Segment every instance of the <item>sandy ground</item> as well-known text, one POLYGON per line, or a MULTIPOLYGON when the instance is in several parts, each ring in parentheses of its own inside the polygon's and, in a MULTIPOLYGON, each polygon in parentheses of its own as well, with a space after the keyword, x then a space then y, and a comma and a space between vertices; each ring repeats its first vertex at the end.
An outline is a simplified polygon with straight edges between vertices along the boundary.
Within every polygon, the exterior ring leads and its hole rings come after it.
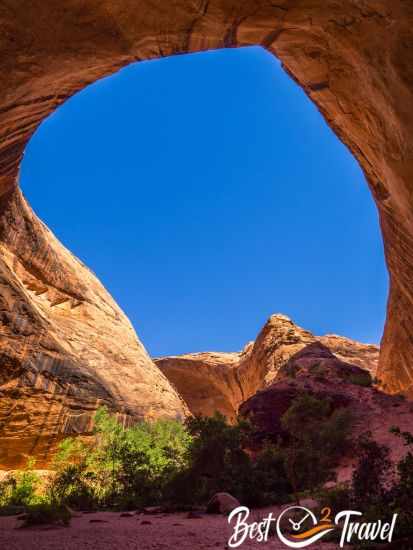
MULTIPOLYGON (((20 522, 14 517, 0 517, 0 549, 9 550, 172 550, 202 550, 210 549, 223 550, 227 548, 227 542, 232 530, 228 524, 226 517, 206 515, 199 519, 189 519, 187 513, 177 513, 165 515, 135 515, 131 517, 121 517, 120 513, 104 512, 82 514, 78 517, 73 518, 70 527, 18 528, 20 522)), ((270 539, 266 544, 249 541, 242 544, 241 550, 264 548, 275 550, 287 549, 284 545, 274 539, 270 539)), ((316 543, 310 546, 312 550, 330 550, 339 548, 337 544, 316 543)), ((262 509, 259 514, 263 514, 262 509)))

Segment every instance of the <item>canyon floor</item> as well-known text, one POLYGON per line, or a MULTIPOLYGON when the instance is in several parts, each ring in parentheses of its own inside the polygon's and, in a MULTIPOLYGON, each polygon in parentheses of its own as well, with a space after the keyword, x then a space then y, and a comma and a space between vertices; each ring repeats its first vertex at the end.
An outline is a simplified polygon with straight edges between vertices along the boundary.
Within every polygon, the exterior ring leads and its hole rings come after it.
MULTIPOLYGON (((174 548, 181 550, 205 550, 210 549, 223 550, 228 548, 227 542, 232 532, 226 517, 217 515, 206 515, 199 519, 189 519, 187 513, 160 514, 155 516, 135 515, 131 517, 121 517, 120 513, 106 512, 81 514, 73 519, 69 527, 41 528, 19 528, 19 521, 14 517, 0 517, 0 548, 11 550, 120 550, 168 550, 174 548)), ((257 550, 258 548, 285 549, 285 545, 272 538, 265 544, 252 541, 245 542, 239 547, 243 550, 257 550)), ((272 510, 275 516, 281 509, 272 507, 253 512, 256 520, 267 515, 272 510)), ((336 549, 339 545, 328 543, 318 543, 311 548, 326 550, 336 549)))

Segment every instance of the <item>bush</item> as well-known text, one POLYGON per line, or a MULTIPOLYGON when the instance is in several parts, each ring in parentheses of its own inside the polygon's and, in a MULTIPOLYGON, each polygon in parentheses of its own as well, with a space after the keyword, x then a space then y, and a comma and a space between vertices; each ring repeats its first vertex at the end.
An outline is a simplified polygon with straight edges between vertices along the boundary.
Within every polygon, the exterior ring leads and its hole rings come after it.
POLYGON ((97 507, 97 497, 92 482, 95 478, 95 473, 88 471, 85 464, 69 464, 54 474, 51 479, 49 485, 49 494, 51 503, 61 505, 65 504, 77 509, 86 510, 91 510, 97 507))
POLYGON ((355 374, 351 375, 348 379, 349 383, 360 386, 365 387, 371 387, 373 384, 373 379, 370 374, 370 373, 366 371, 365 373, 355 374))
MULTIPOLYGON (((345 409, 334 409, 330 402, 306 394, 294 400, 282 419, 282 424, 289 437, 280 445, 265 445, 261 451, 253 455, 247 450, 254 430, 250 424, 240 419, 231 426, 224 417, 218 413, 211 417, 191 417, 184 424, 171 420, 143 421, 125 429, 104 407, 96 412, 94 440, 87 444, 80 439, 68 438, 61 443, 54 461, 54 473, 50 476, 46 494, 41 498, 49 504, 33 509, 33 523, 53 516, 51 509, 57 509, 58 519, 67 505, 74 509, 91 510, 104 506, 119 509, 132 509, 150 505, 161 505, 173 509, 184 509, 206 503, 215 492, 228 492, 245 505, 256 507, 288 502, 291 494, 307 490, 314 491, 328 479, 332 479, 337 459, 347 448, 351 418, 345 409)), ((38 488, 39 480, 30 465, 23 471, 10 477, 0 485, 0 502, 4 505, 30 505, 39 504, 38 488)))
POLYGON ((289 439, 284 449, 284 462, 287 475, 297 500, 299 491, 308 490, 314 492, 326 482, 335 478, 334 469, 343 453, 349 448, 352 419, 351 413, 345 409, 339 408, 334 410, 330 401, 318 398, 309 394, 304 394, 295 398, 281 420, 282 427, 289 434, 289 439))
POLYGON ((28 527, 37 525, 58 524, 66 526, 70 525, 71 515, 70 511, 66 506, 46 504, 39 504, 28 507, 27 511, 22 519, 23 523, 22 527, 28 527))
POLYGON ((169 485, 167 499, 171 502, 179 500, 181 507, 205 503, 217 492, 229 492, 241 502, 251 507, 287 502, 291 487, 286 476, 282 452, 278 447, 266 446, 253 460, 246 451, 252 427, 244 421, 239 420, 233 425, 229 425, 224 417, 218 413, 211 417, 194 417, 187 420, 187 427, 192 437, 192 441, 189 450, 189 461, 186 470, 179 472, 169 485))
POLYGON ((188 450, 188 467, 186 473, 178 476, 177 481, 181 484, 186 481, 192 489, 193 496, 189 498, 191 502, 206 502, 215 492, 229 492, 241 500, 245 499, 246 482, 251 474, 251 460, 243 448, 250 430, 249 426, 245 421, 240 421, 233 425, 229 425, 222 414, 218 413, 211 417, 198 416, 189 418, 186 423, 187 430, 191 435, 191 443, 188 450))
POLYGON ((292 487, 286 474, 283 451, 279 446, 268 445, 261 451, 253 462, 252 467, 252 473, 250 478, 250 482, 245 500, 246 504, 251 507, 256 507, 267 506, 273 504, 283 504, 289 501, 292 487))
POLYGON ((159 420, 152 422, 140 422, 126 429, 103 407, 97 411, 95 419, 95 439, 93 447, 73 439, 65 440, 61 445, 55 461, 56 475, 50 480, 49 491, 51 501, 60 504, 67 504, 74 508, 91 509, 104 505, 120 508, 133 508, 163 502, 165 489, 175 475, 186 467, 191 436, 181 423, 171 420, 159 420))
POLYGON ((40 484, 40 477, 33 470, 35 463, 34 459, 28 459, 26 468, 22 471, 9 474, 0 484, 0 505, 4 507, 9 506, 22 506, 36 503, 39 499, 37 494, 40 484))
POLYGON ((353 495, 355 501, 361 510, 365 510, 370 509, 385 502, 388 489, 391 482, 391 471, 392 465, 389 456, 389 451, 388 447, 379 444, 375 441, 371 439, 371 434, 368 432, 360 436, 356 444, 356 451, 358 458, 358 462, 356 468, 353 473, 352 480, 353 495))
POLYGON ((127 430, 123 443, 119 446, 117 459, 119 468, 117 479, 120 485, 122 494, 127 495, 131 506, 140 506, 150 504, 158 504, 162 502, 166 488, 174 477, 188 465, 188 454, 191 437, 182 425, 175 421, 158 420, 152 423, 142 422, 127 430))

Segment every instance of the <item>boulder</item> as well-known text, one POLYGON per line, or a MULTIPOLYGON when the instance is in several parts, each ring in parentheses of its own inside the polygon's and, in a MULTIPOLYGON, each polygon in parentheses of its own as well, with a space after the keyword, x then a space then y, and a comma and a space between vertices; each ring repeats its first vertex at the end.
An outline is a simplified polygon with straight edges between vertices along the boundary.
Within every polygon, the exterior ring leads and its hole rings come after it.
POLYGON ((234 497, 228 493, 222 492, 220 493, 216 493, 210 500, 207 505, 206 513, 215 514, 220 514, 227 515, 240 505, 239 501, 234 497))

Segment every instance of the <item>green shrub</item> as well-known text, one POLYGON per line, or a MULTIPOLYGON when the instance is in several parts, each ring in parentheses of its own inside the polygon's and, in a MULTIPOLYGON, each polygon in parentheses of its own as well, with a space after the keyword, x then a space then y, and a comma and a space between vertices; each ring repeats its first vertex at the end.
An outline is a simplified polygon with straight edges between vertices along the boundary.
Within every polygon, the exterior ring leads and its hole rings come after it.
POLYGON ((180 483, 186 478, 193 492, 192 501, 204 502, 210 498, 214 493, 222 491, 229 492, 238 498, 245 499, 245 480, 251 475, 251 462, 250 458, 243 448, 251 427, 244 421, 240 421, 233 425, 229 425, 223 415, 217 413, 211 417, 198 416, 189 418, 186 423, 187 430, 191 435, 191 443, 188 450, 188 473, 177 477, 180 483))
POLYGON ((24 470, 8 474, 0 484, 0 505, 4 507, 9 506, 23 506, 36 503, 39 499, 37 492, 40 486, 41 479, 33 470, 35 463, 34 459, 28 459, 27 465, 24 470))
POLYGON ((388 447, 379 444, 371 438, 371 433, 367 432, 360 436, 356 444, 356 455, 358 459, 357 465, 353 473, 352 480, 353 496, 355 501, 362 511, 374 507, 386 501, 386 495, 391 479, 391 472, 392 464, 389 457, 389 451, 388 447))
POLYGON ((351 375, 348 379, 349 383, 360 386, 365 387, 371 387, 373 384, 373 379, 370 374, 366 371, 365 373, 355 374, 351 375))
POLYGON ((266 506, 274 504, 283 504, 289 501, 292 487, 286 474, 283 450, 279 446, 266 445, 253 462, 251 475, 245 502, 249 507, 257 507, 266 506))
POLYGON ((41 504, 29 506, 26 513, 22 519, 23 523, 22 527, 28 527, 37 525, 58 524, 66 526, 70 525, 71 515, 70 510, 65 506, 61 505, 41 504))
POLYGON ((289 434, 289 439, 283 450, 285 470, 297 500, 299 491, 308 490, 313 493, 326 482, 334 479, 335 475, 334 469, 339 459, 350 446, 350 436, 353 419, 351 414, 348 410, 341 408, 333 409, 331 402, 325 399, 321 399, 309 394, 304 394, 295 398, 281 420, 282 427, 289 434))
POLYGON ((267 445, 253 460, 246 451, 252 427, 244 421, 239 420, 233 425, 229 425, 224 417, 218 413, 211 417, 194 417, 187 420, 187 427, 192 437, 189 449, 189 459, 187 468, 176 475, 169 484, 166 498, 170 503, 178 501, 181 507, 205 503, 215 492, 228 492, 250 507, 286 502, 291 491, 291 487, 285 474, 283 454, 279 448, 267 445))
POLYGON ((177 421, 169 420, 159 420, 152 422, 139 422, 126 429, 104 407, 97 411, 95 419, 95 440, 92 447, 74 439, 65 440, 61 445, 55 461, 56 474, 50 482, 49 493, 53 502, 60 504, 67 504, 74 508, 91 509, 104 505, 120 508, 134 508, 142 506, 161 503, 164 497, 165 489, 175 475, 186 467, 191 436, 183 425, 177 421))

